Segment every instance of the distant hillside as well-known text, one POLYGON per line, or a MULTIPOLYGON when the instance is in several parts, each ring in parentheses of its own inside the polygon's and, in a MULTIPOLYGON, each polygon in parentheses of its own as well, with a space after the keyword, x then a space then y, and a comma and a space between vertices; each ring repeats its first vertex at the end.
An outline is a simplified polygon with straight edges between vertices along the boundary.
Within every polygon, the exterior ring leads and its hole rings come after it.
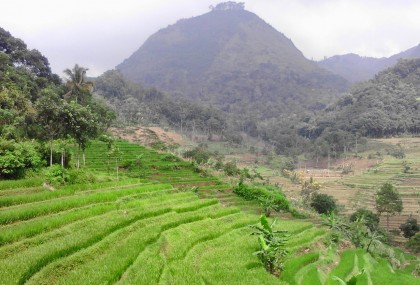
POLYGON ((245 10, 241 6, 234 9, 214 9, 210 12, 194 18, 180 20, 175 24, 159 31, 150 37, 136 52, 117 67, 126 76, 133 81, 174 93, 183 94, 191 98, 204 100, 221 105, 228 110, 231 103, 244 102, 251 105, 261 99, 268 100, 286 111, 289 104, 284 102, 291 99, 307 106, 320 101, 326 102, 332 96, 346 88, 347 81, 317 66, 317 64, 305 58, 289 39, 254 14, 245 10))
POLYGON ((343 77, 351 82, 357 82, 370 79, 376 74, 381 71, 396 64, 399 59, 420 58, 420 43, 419 45, 400 53, 387 58, 362 57, 356 54, 336 55, 318 62, 318 65, 330 71, 343 77))
POLYGON ((326 113, 317 121, 322 122, 319 126, 323 125, 334 129, 343 130, 353 133, 358 133, 365 136, 376 137, 393 136, 405 133, 420 134, 420 59, 405 59, 399 61, 396 65, 381 72, 373 79, 359 84, 354 87, 350 94, 343 97, 335 104, 326 109, 326 113))

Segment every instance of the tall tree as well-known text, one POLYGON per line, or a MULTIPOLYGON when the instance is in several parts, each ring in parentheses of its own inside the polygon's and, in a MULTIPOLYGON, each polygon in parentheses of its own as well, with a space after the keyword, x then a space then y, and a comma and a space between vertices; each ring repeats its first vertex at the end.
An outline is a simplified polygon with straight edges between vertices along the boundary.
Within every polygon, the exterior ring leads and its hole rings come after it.
MULTIPOLYGON (((66 130, 69 134, 76 142, 78 145, 79 151, 82 150, 83 162, 84 166, 86 162, 85 157, 85 150, 88 145, 89 141, 97 136, 99 132, 99 119, 96 113, 92 112, 91 108, 88 106, 83 106, 74 102, 69 103, 64 105, 63 114, 64 125, 66 130)), ((80 168, 80 157, 78 152, 77 157, 77 167, 80 168)))
POLYGON ((386 213, 387 215, 387 230, 389 230, 389 219, 390 215, 394 215, 396 213, 401 213, 403 209, 402 201, 399 193, 393 185, 389 183, 385 183, 376 194, 376 208, 379 214, 386 213))
POLYGON ((65 95, 65 97, 72 98, 79 104, 86 105, 91 97, 91 93, 94 86, 93 82, 86 81, 86 73, 88 69, 80 66, 77 64, 71 69, 65 69, 64 72, 68 77, 66 83, 66 85, 69 91, 65 95))
POLYGON ((64 100, 60 98, 53 88, 49 88, 42 91, 42 96, 36 101, 35 105, 37 112, 37 121, 41 129, 41 136, 47 139, 49 143, 50 151, 50 158, 49 163, 52 167, 53 159, 53 141, 58 138, 60 134, 63 129, 62 112, 64 104, 64 100))

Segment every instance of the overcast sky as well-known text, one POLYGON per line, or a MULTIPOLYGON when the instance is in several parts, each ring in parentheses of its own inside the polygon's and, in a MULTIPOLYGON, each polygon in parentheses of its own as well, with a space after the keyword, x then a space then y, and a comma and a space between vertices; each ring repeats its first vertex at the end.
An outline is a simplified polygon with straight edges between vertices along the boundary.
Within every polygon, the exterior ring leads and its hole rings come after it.
MULTIPOLYGON (((23 39, 31 49, 36 48, 47 57, 54 72, 62 76, 63 69, 73 67, 75 63, 89 68, 88 76, 97 76, 107 70, 112 69, 139 48, 150 35, 182 18, 188 18, 209 12, 208 7, 224 1, 204 0, 83 0, 64 1, 60 0, 0 0, 0 26, 10 32, 13 36, 23 39)), ((245 8, 256 14, 291 39, 307 58, 317 60, 338 54, 355 53, 363 56, 386 57, 420 44, 420 0, 242 0, 237 2, 245 2, 245 8)))

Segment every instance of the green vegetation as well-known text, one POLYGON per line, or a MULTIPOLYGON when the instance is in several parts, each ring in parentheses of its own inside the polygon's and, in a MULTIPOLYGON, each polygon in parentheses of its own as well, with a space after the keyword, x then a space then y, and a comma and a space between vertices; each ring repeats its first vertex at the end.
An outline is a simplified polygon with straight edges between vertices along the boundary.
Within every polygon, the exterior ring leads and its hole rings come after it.
POLYGON ((315 193, 312 197, 310 205, 312 207, 319 213, 322 214, 330 212, 333 212, 337 210, 337 206, 335 201, 333 197, 329 195, 325 194, 315 193))
MULTIPOLYGON (((176 96, 172 99, 155 89, 145 89, 128 81, 118 72, 111 71, 96 79, 97 91, 93 94, 93 83, 87 79, 87 69, 77 65, 64 71, 68 78, 64 84, 51 72, 47 59, 35 50, 28 50, 23 42, 0 28, 0 279, 2 284, 329 284, 358 281, 364 284, 393 283, 416 284, 417 280, 412 274, 418 267, 418 258, 386 246, 376 215, 365 209, 358 210, 347 222, 336 214, 337 206, 331 196, 316 193, 322 186, 301 172, 292 170, 297 167, 302 148, 317 162, 322 156, 335 157, 354 149, 356 155, 364 136, 394 135, 403 132, 418 133, 417 112, 407 112, 408 125, 400 116, 389 120, 381 111, 376 91, 382 95, 391 115, 410 104, 415 109, 417 61, 404 61, 327 107, 327 116, 313 112, 326 106, 316 105, 331 95, 328 89, 341 83, 301 57, 287 39, 279 37, 268 45, 259 37, 266 33, 277 35, 251 13, 243 11, 243 4, 227 2, 215 7, 209 16, 221 20, 209 27, 199 23, 194 28, 216 28, 223 23, 229 36, 241 32, 262 52, 257 62, 250 56, 241 73, 234 70, 235 64, 220 53, 222 64, 211 60, 212 67, 223 66, 225 73, 213 71, 202 77, 203 66, 193 66, 194 76, 187 82, 181 78, 168 80, 196 88, 193 80, 207 78, 209 86, 195 93, 197 97, 206 96, 215 107, 207 107, 176 96), (96 95, 101 95, 118 110, 117 124, 145 123, 173 125, 192 138, 200 135, 219 142, 219 147, 244 147, 254 154, 253 160, 258 160, 260 152, 268 164, 276 165, 299 189, 317 211, 326 214, 324 223, 314 216, 309 220, 294 220, 302 215, 295 209, 301 201, 290 202, 285 195, 288 186, 270 186, 268 178, 262 183, 253 182, 262 176, 255 169, 239 168, 235 158, 224 163, 219 153, 207 151, 203 145, 185 152, 186 161, 173 154, 161 152, 172 148, 159 141, 152 143, 153 150, 104 134, 116 117, 96 95), (301 63, 287 71, 276 69, 290 59, 281 54, 273 58, 274 49, 282 45, 289 46, 290 56, 301 63), (240 145, 249 139, 245 134, 263 139, 271 144, 240 145), (348 114, 360 107, 357 119, 350 123, 337 114, 348 114), (251 34, 248 25, 261 27, 261 34, 251 34), (373 117, 361 107, 374 105, 373 117), (289 158, 274 157, 275 153, 288 152, 289 158), (283 119, 288 112, 296 114, 289 122, 283 119), (211 175, 211 170, 224 177, 225 182, 211 175), (308 89, 313 91, 311 98, 306 101, 308 89), (284 81, 274 78, 277 74, 285 76, 284 81), (273 105, 260 103, 270 98, 273 105), (394 102, 394 93, 399 95, 399 102, 394 102), (222 111, 217 110, 227 102, 222 111), (270 94, 280 95, 273 99, 270 94)), ((411 158, 412 149, 398 144, 381 154, 369 154, 378 159, 388 156, 386 162, 364 176, 343 179, 343 184, 371 191, 384 182, 375 199, 378 212, 389 216, 402 211, 403 195, 399 195, 395 187, 416 191, 418 160, 411 158), (411 185, 400 185, 405 177, 415 178, 411 185)), ((407 247, 417 253, 419 249, 418 222, 411 219, 400 227, 409 239, 407 247)), ((174 64, 203 64, 205 68, 210 62, 195 53, 197 45, 191 42, 183 52, 192 53, 185 61, 178 53, 173 59, 174 64)), ((209 42, 202 46, 223 50, 237 47, 236 43, 209 42)), ((151 58, 159 72, 164 57, 151 58)), ((343 164, 342 173, 350 173, 353 166, 343 164)))
POLYGON ((376 194, 376 208, 379 214, 386 213, 387 215, 387 230, 389 230, 389 216, 397 213, 401 213, 403 209, 402 201, 399 193, 393 185, 389 183, 385 183, 376 194))
POLYGON ((234 192, 238 195, 242 197, 247 200, 257 200, 263 203, 264 208, 272 208, 276 211, 289 211, 291 208, 289 202, 281 191, 282 190, 276 188, 272 186, 262 185, 260 184, 248 185, 244 183, 239 183, 239 185, 234 188, 234 192))
POLYGON ((403 236, 406 238, 410 238, 420 231, 420 228, 417 222, 417 219, 413 218, 414 217, 409 217, 406 221, 405 223, 400 225, 400 228, 403 233, 403 236))
POLYGON ((288 233, 286 230, 274 230, 275 220, 270 224, 267 219, 264 215, 261 215, 260 222, 261 226, 251 226, 254 230, 253 235, 257 235, 259 244, 259 250, 254 253, 262 262, 267 270, 272 274, 280 274, 283 269, 284 265, 284 261, 289 251, 285 250, 288 233))

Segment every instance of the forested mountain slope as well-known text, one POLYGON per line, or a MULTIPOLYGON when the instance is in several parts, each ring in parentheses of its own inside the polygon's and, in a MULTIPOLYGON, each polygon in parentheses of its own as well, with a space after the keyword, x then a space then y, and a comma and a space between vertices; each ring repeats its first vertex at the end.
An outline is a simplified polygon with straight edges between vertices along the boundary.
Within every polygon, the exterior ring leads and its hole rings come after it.
POLYGON ((405 133, 409 133, 418 134, 420 130, 420 59, 414 59, 410 60, 401 60, 394 66, 380 73, 373 79, 356 85, 350 93, 339 100, 338 103, 332 105, 326 109, 326 113, 322 115, 317 124, 320 128, 329 128, 346 131, 372 137, 380 137, 405 133))
POLYGON ((218 104, 231 112, 235 112, 233 105, 240 102, 252 105, 264 100, 276 105, 278 111, 288 110, 288 100, 298 101, 300 105, 308 106, 319 101, 324 102, 346 87, 346 81, 319 67, 313 62, 305 58, 289 39, 254 14, 239 7, 226 9, 222 3, 213 8, 211 12, 194 18, 180 20, 175 24, 159 31, 150 37, 136 52, 117 67, 126 76, 133 81, 174 93, 183 94, 190 98, 194 98, 218 104))
POLYGON ((363 57, 353 53, 342 55, 337 55, 330 57, 318 62, 320 66, 328 70, 345 78, 351 82, 357 82, 365 80, 372 79, 374 75, 383 70, 396 64, 399 59, 420 58, 420 44, 416 46, 400 53, 394 55, 388 58, 383 58, 363 57))

